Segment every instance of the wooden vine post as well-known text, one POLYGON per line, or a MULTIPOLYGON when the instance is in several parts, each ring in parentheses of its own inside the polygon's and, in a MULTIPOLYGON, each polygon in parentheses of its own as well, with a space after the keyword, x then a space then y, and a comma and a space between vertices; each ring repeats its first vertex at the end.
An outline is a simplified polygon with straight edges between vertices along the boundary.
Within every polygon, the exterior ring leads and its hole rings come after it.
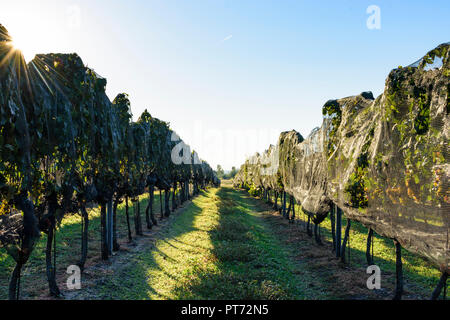
POLYGON ((336 211, 336 256, 338 259, 341 255, 341 231, 342 215, 342 211, 339 207, 335 205, 336 211))

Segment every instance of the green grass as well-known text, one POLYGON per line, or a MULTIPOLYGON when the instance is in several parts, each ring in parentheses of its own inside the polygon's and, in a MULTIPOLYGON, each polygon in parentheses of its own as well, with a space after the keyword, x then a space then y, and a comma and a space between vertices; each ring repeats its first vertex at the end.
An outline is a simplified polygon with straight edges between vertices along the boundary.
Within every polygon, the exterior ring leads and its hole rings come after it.
MULTIPOLYGON (((170 227, 164 229, 164 234, 155 244, 154 248, 133 257, 134 263, 129 263, 103 279, 102 283, 97 285, 101 298, 122 299, 293 299, 306 298, 306 280, 294 274, 296 266, 281 243, 273 235, 269 227, 258 213, 259 207, 252 203, 253 199, 244 198, 241 193, 228 188, 208 190, 195 199, 189 207, 174 219, 170 227)), ((318 291, 310 294, 315 296, 323 294, 318 291)))
MULTIPOLYGON (((352 293, 353 280, 367 279, 365 253, 367 229, 357 222, 353 222, 350 235, 351 257, 350 266, 339 266, 328 249, 319 249, 302 229, 301 224, 307 218, 296 205, 297 223, 291 226, 280 217, 271 213, 261 200, 254 198, 242 191, 225 186, 218 189, 213 188, 203 192, 184 208, 172 214, 163 224, 138 241, 130 250, 120 250, 112 262, 100 263, 100 221, 98 208, 90 209, 90 222, 88 264, 95 266, 88 276, 91 283, 81 290, 78 298, 103 299, 319 299, 366 298, 366 288, 352 293), (351 270, 356 276, 346 281, 341 275, 351 270)), ((404 274, 407 284, 405 288, 421 297, 428 297, 439 278, 439 271, 423 258, 403 249, 404 274)), ((78 261, 80 254, 80 242, 81 222, 78 214, 64 219, 57 233, 57 275, 65 279, 67 266, 78 261)), ((22 298, 29 299, 41 297, 48 291, 45 274, 45 235, 40 240, 24 270, 22 281, 22 298)), ((392 241, 376 235, 374 248, 375 262, 382 269, 382 288, 389 287, 383 297, 390 297, 394 280, 395 264, 395 253, 392 241)), ((12 259, 0 248, 0 299, 6 299, 9 276, 14 266, 12 259)), ((118 235, 122 243, 127 242, 127 230, 123 203, 118 208, 118 235)), ((331 227, 329 217, 321 225, 323 242, 331 243, 331 227)), ((141 212, 144 223, 144 210, 148 200, 146 196, 141 196, 141 212)), ((154 207, 159 219, 159 195, 156 194, 154 207)), ((134 210, 130 207, 131 217, 134 210)), ((343 229, 346 223, 344 218, 343 229)))

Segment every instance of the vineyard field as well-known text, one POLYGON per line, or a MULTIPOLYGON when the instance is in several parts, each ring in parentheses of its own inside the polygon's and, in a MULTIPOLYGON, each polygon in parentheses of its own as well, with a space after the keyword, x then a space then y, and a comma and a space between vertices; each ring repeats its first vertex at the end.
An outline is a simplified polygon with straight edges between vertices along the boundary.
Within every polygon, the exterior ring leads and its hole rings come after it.
MULTIPOLYGON (((300 213, 294 223, 289 223, 260 199, 253 198, 244 191, 234 189, 225 183, 222 188, 210 188, 176 211, 166 220, 129 244, 125 227, 118 230, 122 249, 107 262, 102 262, 95 254, 96 247, 100 245, 99 232, 100 226, 98 208, 92 208, 92 221, 90 249, 87 266, 83 276, 83 289, 75 291, 64 290, 67 277, 63 266, 75 263, 80 244, 80 225, 78 216, 65 217, 57 235, 58 241, 57 256, 58 262, 57 279, 66 299, 270 299, 389 299, 395 283, 395 251, 391 242, 380 237, 375 239, 374 248, 377 263, 382 269, 382 289, 374 293, 365 287, 366 276, 364 251, 366 230, 362 225, 354 225, 351 235, 351 259, 349 264, 342 265, 333 256, 330 249, 331 234, 329 220, 325 220, 321 227, 324 246, 320 247, 305 233, 305 217, 297 207, 300 213)), ((403 257, 406 279, 404 299, 426 299, 439 277, 439 272, 419 256, 406 252, 403 257)), ((47 284, 41 275, 46 272, 43 259, 45 244, 41 239, 22 277, 25 299, 44 299, 48 297, 47 284)), ((13 264, 2 254, 2 275, 8 275, 13 264)), ((124 209, 122 204, 118 209, 118 219, 124 219, 124 209)), ((148 199, 142 195, 140 204, 145 206, 148 199)), ((155 209, 159 204, 159 199, 155 198, 155 209)), ((5 293, 7 289, 2 287, 0 292, 5 293)), ((121 221, 120 226, 125 226, 125 221, 121 221)), ((2 286, 8 279, 2 279, 2 286)))
POLYGON ((0 12, 0 304, 23 300, 73 304, 79 301, 114 301, 114 306, 137 301, 148 310, 171 319, 249 317, 265 319, 281 318, 280 312, 304 313, 303 302, 314 304, 314 311, 341 310, 346 300, 431 300, 439 304, 447 299, 450 268, 450 82, 449 1, 436 0, 439 4, 401 4, 321 3, 302 1, 258 2, 188 1, 88 2, 16 0, 3 3, 0 12), (321 308, 329 300, 339 300, 339 307, 321 308))

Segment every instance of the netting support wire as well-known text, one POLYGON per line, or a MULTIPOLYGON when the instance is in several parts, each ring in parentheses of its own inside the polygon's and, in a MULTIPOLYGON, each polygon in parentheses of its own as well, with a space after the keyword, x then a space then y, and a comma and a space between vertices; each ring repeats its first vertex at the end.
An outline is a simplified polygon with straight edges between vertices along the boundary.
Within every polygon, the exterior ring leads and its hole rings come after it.
POLYGON ((402 248, 400 243, 396 240, 394 240, 395 247, 396 251, 396 282, 395 295, 393 299, 394 300, 401 300, 403 292, 403 272, 402 261, 401 250, 402 248))
POLYGON ((443 296, 443 300, 447 299, 446 298, 446 292, 447 286, 446 281, 447 283, 448 274, 447 272, 443 272, 437 285, 432 294, 431 299, 432 300, 437 300, 441 294, 442 288, 444 289, 443 296))

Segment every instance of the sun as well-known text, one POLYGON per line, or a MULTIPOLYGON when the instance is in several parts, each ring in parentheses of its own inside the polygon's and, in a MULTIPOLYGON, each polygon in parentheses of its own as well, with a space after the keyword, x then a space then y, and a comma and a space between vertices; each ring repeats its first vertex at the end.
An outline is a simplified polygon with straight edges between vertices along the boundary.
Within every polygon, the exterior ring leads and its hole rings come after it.
POLYGON ((53 52, 73 52, 73 44, 72 40, 74 35, 66 26, 65 21, 62 17, 56 17, 53 10, 43 10, 41 2, 31 0, 24 11, 23 5, 13 5, 14 1, 10 1, 11 5, 9 10, 0 10, 0 22, 7 30, 12 40, 14 48, 21 51, 27 64, 38 54, 45 54, 53 52), (35 13, 40 11, 40 15, 35 13))
POLYGON ((11 44, 14 49, 22 53, 26 62, 30 62, 34 58, 36 54, 50 52, 50 50, 55 43, 51 30, 43 24, 34 24, 30 22, 29 24, 19 23, 14 23, 4 24, 11 38, 11 44))
POLYGON ((36 52, 33 48, 33 40, 26 37, 17 32, 18 33, 15 33, 11 34, 12 40, 10 44, 15 50, 20 51, 23 55, 26 62, 28 62, 32 60, 36 54, 36 52))

